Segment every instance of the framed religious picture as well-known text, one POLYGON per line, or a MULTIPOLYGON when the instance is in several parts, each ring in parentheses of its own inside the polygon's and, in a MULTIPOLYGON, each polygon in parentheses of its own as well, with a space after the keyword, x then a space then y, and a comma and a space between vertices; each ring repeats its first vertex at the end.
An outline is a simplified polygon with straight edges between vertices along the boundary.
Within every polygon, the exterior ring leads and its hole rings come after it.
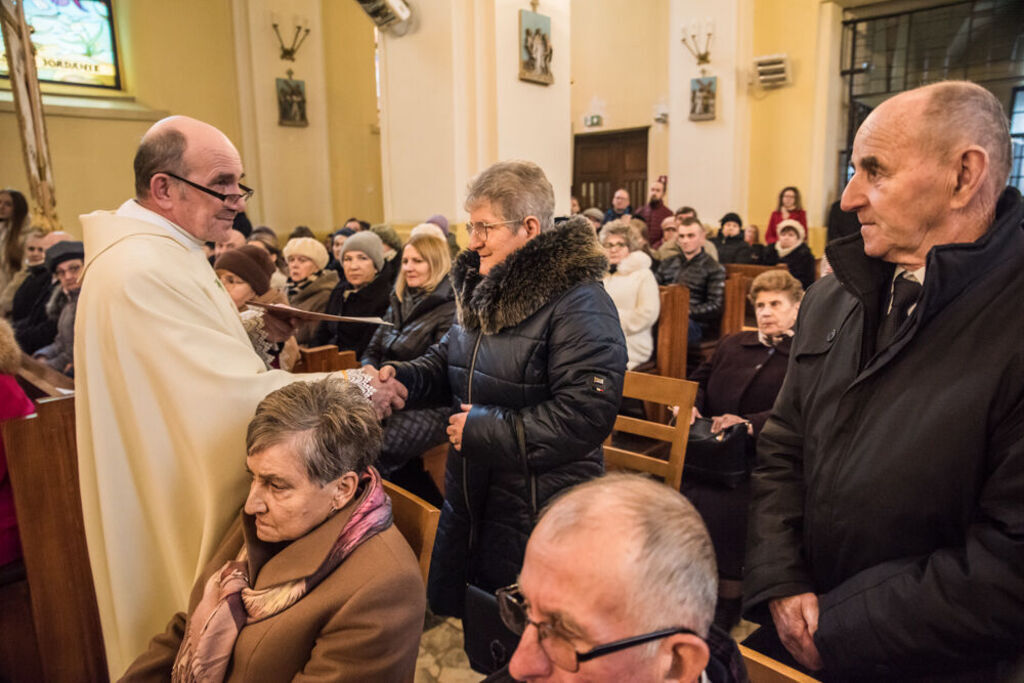
POLYGON ((553 48, 551 37, 551 18, 528 10, 519 10, 519 79, 525 81, 548 85, 553 83, 553 74, 551 70, 551 64, 553 48))
POLYGON ((291 78, 292 73, 289 69, 287 78, 276 78, 276 88, 279 111, 279 126, 305 127, 309 125, 306 112, 306 104, 305 85, 304 81, 291 78))
POLYGON ((691 101, 689 119, 694 121, 715 120, 717 80, 716 76, 691 79, 691 101))

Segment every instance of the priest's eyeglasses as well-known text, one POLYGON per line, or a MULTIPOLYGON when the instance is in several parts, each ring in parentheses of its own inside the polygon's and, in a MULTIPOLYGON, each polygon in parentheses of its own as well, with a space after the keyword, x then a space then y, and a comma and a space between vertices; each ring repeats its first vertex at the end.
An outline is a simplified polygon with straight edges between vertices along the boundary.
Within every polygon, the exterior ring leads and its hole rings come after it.
POLYGON ((243 194, 231 193, 225 194, 194 182, 170 172, 163 171, 159 173, 172 177, 196 189, 212 196, 225 203, 231 204, 235 204, 240 200, 249 201, 255 193, 255 190, 239 183, 239 188, 243 190, 243 194))
POLYGON ((602 656, 679 633, 697 635, 693 630, 680 627, 663 629, 597 646, 586 652, 577 652, 568 638, 558 632, 552 624, 544 622, 534 622, 527 617, 528 605, 517 584, 496 590, 500 615, 505 625, 516 635, 521 635, 530 624, 537 629, 538 642, 545 654, 555 666, 569 672, 577 672, 581 663, 602 656))

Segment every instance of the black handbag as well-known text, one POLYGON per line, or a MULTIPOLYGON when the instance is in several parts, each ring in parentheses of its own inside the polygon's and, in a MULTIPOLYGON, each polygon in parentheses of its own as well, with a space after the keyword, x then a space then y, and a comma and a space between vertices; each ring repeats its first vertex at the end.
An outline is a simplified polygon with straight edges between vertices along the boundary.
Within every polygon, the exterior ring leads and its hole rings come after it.
POLYGON ((708 418, 696 418, 690 427, 684 463, 684 478, 691 477, 696 480, 717 484, 730 488, 736 488, 749 474, 752 462, 754 440, 747 431, 747 423, 740 423, 727 428, 716 434, 711 433, 712 420, 708 418))
POLYGON ((464 648, 472 668, 481 674, 491 674, 506 666, 518 644, 519 638, 506 627, 500 616, 496 595, 471 584, 467 584, 465 595, 465 607, 463 620, 464 648))

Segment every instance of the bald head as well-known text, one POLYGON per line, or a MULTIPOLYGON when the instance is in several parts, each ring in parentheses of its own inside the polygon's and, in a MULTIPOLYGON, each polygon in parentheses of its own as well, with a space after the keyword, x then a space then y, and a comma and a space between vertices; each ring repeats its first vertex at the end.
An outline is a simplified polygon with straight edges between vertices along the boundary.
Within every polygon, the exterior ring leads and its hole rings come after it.
POLYGON ((233 154, 237 157, 238 153, 231 141, 219 130, 211 125, 188 116, 171 116, 158 121, 143 136, 134 160, 136 196, 140 199, 149 197, 151 180, 155 173, 170 172, 183 177, 188 176, 195 161, 207 153, 233 154))
POLYGON ((984 150, 988 159, 988 181, 979 199, 992 206, 1006 184, 1011 170, 1012 150, 1008 120, 998 99, 990 92, 977 84, 965 81, 946 81, 917 88, 892 97, 874 110, 863 125, 870 126, 880 119, 887 119, 898 129, 913 135, 920 150, 934 154, 939 161, 958 163, 958 157, 969 147, 976 146, 984 150))
POLYGON ((555 545, 585 544, 607 555, 625 559, 629 565, 623 574, 628 585, 614 587, 639 624, 655 629, 669 615, 704 635, 712 621, 717 590, 717 571, 712 544, 704 523, 695 509, 681 494, 662 484, 638 475, 611 474, 577 486, 559 498, 545 510, 529 541, 555 545))

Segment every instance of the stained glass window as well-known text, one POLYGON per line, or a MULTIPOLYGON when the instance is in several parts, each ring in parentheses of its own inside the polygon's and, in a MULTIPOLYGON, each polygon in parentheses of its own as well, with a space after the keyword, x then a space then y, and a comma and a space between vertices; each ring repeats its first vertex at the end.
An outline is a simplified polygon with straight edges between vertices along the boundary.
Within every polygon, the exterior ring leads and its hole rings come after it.
MULTIPOLYGON (((112 17, 111 0, 22 0, 27 21, 33 28, 32 41, 36 49, 36 63, 39 80, 43 82, 120 89, 120 77, 112 17)), ((0 77, 7 78, 8 68, 5 53, 0 52, 0 77)))

